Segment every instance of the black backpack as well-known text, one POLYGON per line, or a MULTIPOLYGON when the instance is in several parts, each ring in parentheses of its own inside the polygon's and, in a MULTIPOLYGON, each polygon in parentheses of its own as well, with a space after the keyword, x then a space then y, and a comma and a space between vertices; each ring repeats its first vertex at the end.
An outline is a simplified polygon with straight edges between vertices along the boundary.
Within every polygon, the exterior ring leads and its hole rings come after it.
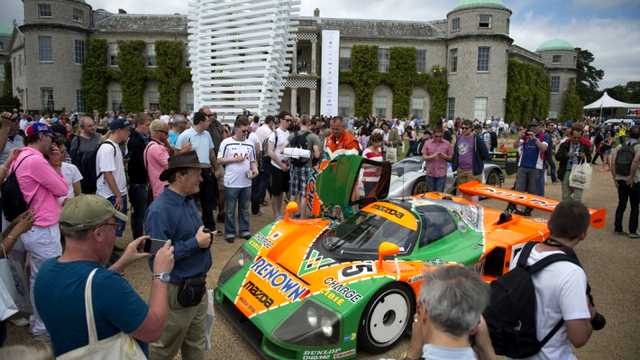
MULTIPOLYGON (((527 265, 527 260, 536 242, 529 242, 524 247, 515 268, 491 283, 490 303, 484 313, 493 346, 496 354, 506 356, 510 358, 524 358, 532 356, 538 353, 563 325, 564 320, 560 320, 548 334, 541 340, 537 340, 536 323, 536 297, 534 285, 532 281, 532 275, 540 271, 550 264, 561 261, 568 261, 581 266, 574 253, 569 250, 574 256, 563 254, 553 254, 545 257, 531 266, 527 265)), ((567 252, 567 247, 561 249, 567 252)))
MULTIPOLYGON (((313 150, 307 136, 309 134, 306 132, 296 132, 293 137, 291 143, 290 141, 289 147, 302 149, 309 150, 311 154, 311 158, 313 158, 313 150)), ((300 167, 306 166, 310 159, 302 158, 290 158, 290 161, 293 166, 300 167)))
POLYGON ((616 154, 615 163, 615 174, 621 176, 629 176, 631 171, 631 165, 635 156, 635 144, 631 144, 628 142, 623 145, 619 149, 616 154))
POLYGON ((29 205, 25 200, 17 178, 16 171, 23 161, 32 155, 24 157, 17 165, 1 185, 2 199, 2 210, 5 217, 10 223, 12 221, 28 209, 29 205))
POLYGON ((74 163, 77 166, 83 177, 81 181, 82 194, 95 194, 97 187, 97 181, 103 174, 97 175, 96 172, 96 160, 98 151, 103 144, 108 144, 114 148, 114 159, 116 156, 116 147, 112 142, 106 141, 97 146, 94 150, 82 153, 81 152, 74 163))
POLYGON ((492 151, 490 150, 495 149, 498 147, 498 138, 496 132, 492 131, 491 130, 490 135, 491 149, 488 150, 492 151))

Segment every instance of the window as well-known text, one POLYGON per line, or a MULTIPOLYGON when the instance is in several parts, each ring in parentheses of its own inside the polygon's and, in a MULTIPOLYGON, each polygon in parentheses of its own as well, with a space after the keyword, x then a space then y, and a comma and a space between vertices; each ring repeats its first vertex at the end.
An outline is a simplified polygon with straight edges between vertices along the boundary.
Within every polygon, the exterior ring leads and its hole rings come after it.
POLYGON ((1 42, 0 40, 0 50, 4 50, 4 42, 1 42))
POLYGON ((351 108, 352 100, 351 96, 339 96, 338 101, 338 109, 339 115, 344 117, 349 116, 350 116, 351 112, 351 108))
POLYGON ((340 48, 339 55, 339 67, 340 71, 347 71, 351 70, 351 48, 340 48))
POLYGON ((39 36, 39 58, 40 62, 53 62, 52 45, 52 37, 48 36, 39 36))
POLYGON ((389 54, 389 49, 379 48, 378 51, 379 72, 384 73, 388 72, 389 68, 390 55, 389 54))
POLYGON ((455 98, 451 97, 449 97, 447 103, 447 119, 452 120, 454 119, 455 115, 455 98))
POLYGON ((551 91, 552 93, 556 93, 560 92, 560 76, 551 76, 551 91))
POLYGON ((484 15, 479 15, 479 20, 478 27, 481 28, 486 29, 490 29, 492 24, 491 25, 492 20, 492 16, 490 15, 482 14, 484 15))
POLYGON ((85 60, 85 41, 83 40, 74 40, 74 63, 77 64, 84 64, 85 60))
POLYGON ((424 118, 424 98, 413 97, 411 100, 411 109, 412 117, 421 119, 424 118))
POLYGON ((148 106, 148 110, 151 111, 156 111, 160 110, 159 103, 159 93, 156 91, 148 91, 148 102, 149 100, 148 106))
POLYGON ((459 32, 460 30, 460 18, 458 17, 452 19, 452 23, 451 32, 459 32))
POLYGON ((458 49, 456 48, 452 49, 450 49, 450 72, 454 73, 457 72, 458 53, 458 49))
POLYGON ((437 205, 429 205, 427 206, 422 206, 417 208, 418 211, 424 215, 421 218, 422 222, 422 226, 426 235, 420 241, 420 246, 422 247, 432 243, 452 233, 457 229, 456 225, 448 211, 444 207, 437 205))
POLYGON ((561 63, 562 59, 562 55, 553 55, 552 58, 552 62, 553 64, 557 64, 561 63))
POLYGON ((478 97, 474 99, 474 119, 476 119, 484 123, 487 117, 487 108, 488 98, 484 97, 478 97))
POLYGON ((45 87, 46 88, 41 88, 41 110, 46 111, 53 112, 55 107, 54 103, 53 88, 45 87))
POLYGON ((123 110, 122 105, 122 94, 120 90, 111 90, 110 92, 111 104, 111 110, 117 112, 118 112, 123 110))
POLYGON ((83 91, 81 89, 77 89, 79 90, 76 90, 76 110, 81 113, 86 112, 85 100, 83 91))
POLYGON ((113 43, 112 43, 108 45, 108 65, 111 66, 118 66, 117 61, 118 49, 117 44, 113 43))
POLYGON ((507 18, 506 25, 506 32, 509 33, 510 27, 510 18, 507 18))
POLYGON ((147 44, 146 52, 147 64, 145 65, 152 67, 157 66, 156 57, 155 44, 153 43, 149 43, 151 44, 147 44))
POLYGON ((416 71, 419 73, 425 73, 427 70, 427 50, 425 49, 417 49, 416 52, 416 71))
POLYGON ((5 68, 4 66, 0 66, 0 81, 4 81, 5 77, 5 68))
POLYGON ((477 69, 477 71, 485 72, 489 71, 490 48, 491 47, 478 47, 477 69))
POLYGON ((387 98, 378 96, 374 98, 374 111, 376 116, 381 118, 385 118, 386 117, 387 109, 387 98))
POLYGON ((184 55, 185 67, 189 68, 191 64, 190 56, 188 47, 186 45, 185 48, 184 55))
POLYGON ((72 20, 75 22, 83 22, 84 14, 84 12, 80 9, 75 8, 73 9, 72 20))
POLYGON ((52 17, 51 4, 46 4, 40 3, 42 4, 38 4, 38 13, 40 17, 52 17))

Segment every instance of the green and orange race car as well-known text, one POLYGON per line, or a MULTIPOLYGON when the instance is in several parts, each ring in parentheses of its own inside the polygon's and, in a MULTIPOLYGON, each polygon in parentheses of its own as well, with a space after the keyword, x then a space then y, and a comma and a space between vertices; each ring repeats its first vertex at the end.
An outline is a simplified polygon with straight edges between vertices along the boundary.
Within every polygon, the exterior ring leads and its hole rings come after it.
MULTIPOLYGON (((484 207, 461 198, 439 193, 428 193, 412 197, 370 202, 346 220, 338 221, 322 218, 297 220, 291 216, 298 210, 295 203, 289 203, 284 218, 265 227, 242 246, 222 270, 215 293, 216 307, 231 321, 263 357, 279 359, 332 359, 355 358, 358 350, 373 353, 385 352, 400 340, 410 327, 424 273, 443 263, 457 263, 475 267, 487 282, 510 270, 511 260, 528 241, 542 241, 549 236, 545 220, 523 217, 484 207)), ((551 212, 557 201, 472 182, 460 186, 461 193, 498 199, 551 212)), ((600 228, 604 225, 605 210, 591 210, 592 226, 600 228)))

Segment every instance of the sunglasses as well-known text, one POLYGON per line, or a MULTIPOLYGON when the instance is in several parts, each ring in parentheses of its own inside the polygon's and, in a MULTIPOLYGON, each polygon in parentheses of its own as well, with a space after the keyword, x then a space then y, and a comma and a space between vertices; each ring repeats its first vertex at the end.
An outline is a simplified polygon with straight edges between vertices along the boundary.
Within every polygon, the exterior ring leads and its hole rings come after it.
POLYGON ((460 128, 463 130, 472 129, 469 127, 464 127, 464 126, 460 128))

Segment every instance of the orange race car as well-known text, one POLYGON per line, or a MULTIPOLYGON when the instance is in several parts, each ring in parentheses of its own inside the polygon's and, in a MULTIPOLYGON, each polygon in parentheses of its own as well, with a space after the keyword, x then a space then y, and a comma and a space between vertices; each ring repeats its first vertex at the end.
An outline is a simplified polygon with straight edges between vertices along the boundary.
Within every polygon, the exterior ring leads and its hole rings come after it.
MULTIPOLYGON (((453 262, 475 267, 487 282, 507 272, 512 266, 512 259, 528 241, 542 241, 549 236, 546 221, 507 213, 484 207, 461 198, 439 193, 429 193, 412 197, 369 202, 352 216, 342 221, 321 218, 297 220, 292 217, 297 210, 295 202, 288 205, 285 218, 267 226, 245 243, 226 265, 221 273, 215 293, 216 304, 232 321, 263 356, 281 359, 325 359, 354 358, 358 350, 376 353, 384 352, 394 345, 409 329, 425 271, 430 271, 434 265, 453 262)), ((502 200, 551 212, 557 201, 472 182, 460 186, 461 193, 502 200)), ((592 226, 599 228, 604 226, 605 210, 590 210, 592 226)))

